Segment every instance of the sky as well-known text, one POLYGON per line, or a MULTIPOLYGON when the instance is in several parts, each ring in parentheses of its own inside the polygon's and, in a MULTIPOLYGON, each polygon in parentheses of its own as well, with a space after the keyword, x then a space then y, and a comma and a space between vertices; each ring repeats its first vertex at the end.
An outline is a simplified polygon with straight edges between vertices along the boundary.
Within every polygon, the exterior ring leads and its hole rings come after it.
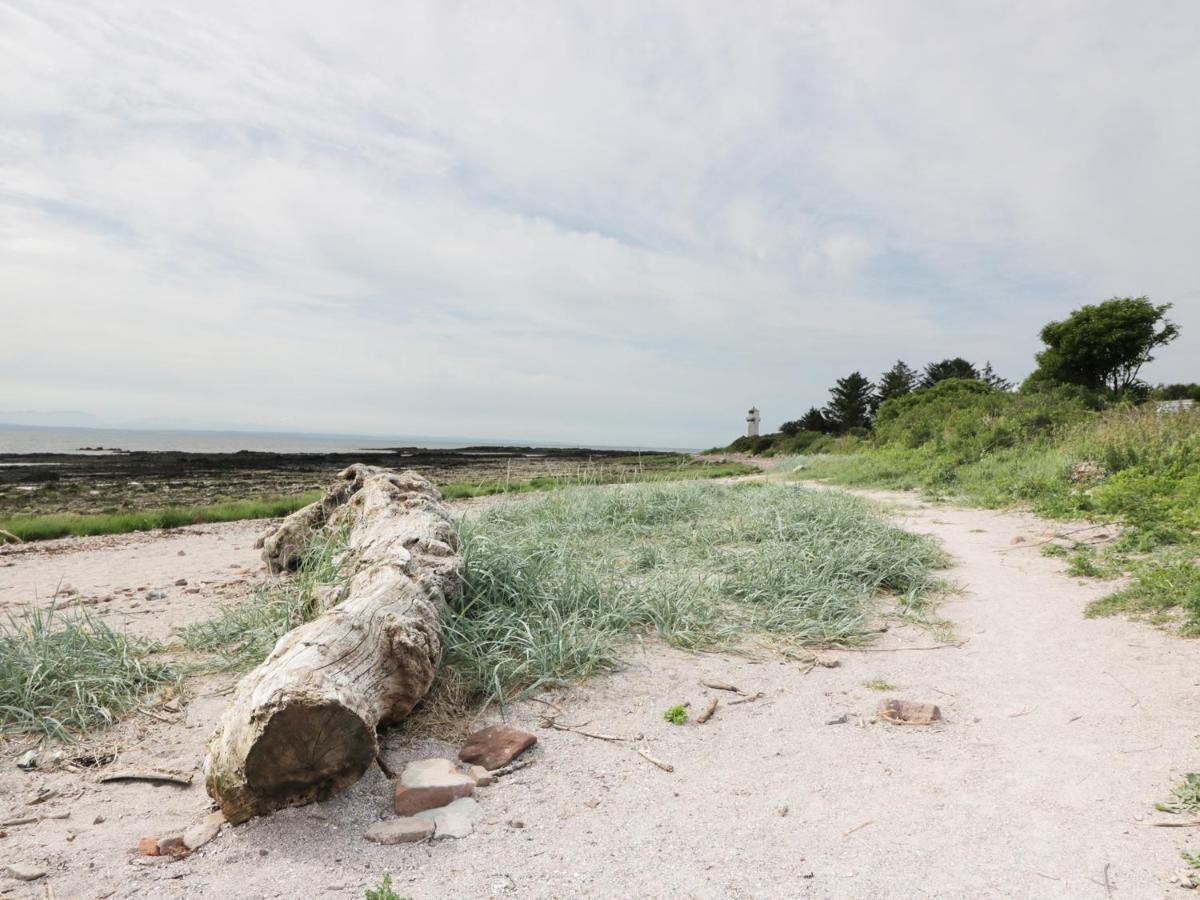
POLYGON ((737 436, 753 403, 769 429, 825 401, 831 382, 856 368, 875 378, 899 357, 914 365, 961 355, 1017 381, 1032 371, 1040 326, 1084 304, 1131 294, 1170 304, 1183 335, 1144 373, 1151 381, 1200 381, 1200 102, 1200 4, 1185 2, 852 2, 373 2, 63 2, 0 0, 0 410, 79 411, 105 425, 474 437, 637 446, 714 446, 737 436))

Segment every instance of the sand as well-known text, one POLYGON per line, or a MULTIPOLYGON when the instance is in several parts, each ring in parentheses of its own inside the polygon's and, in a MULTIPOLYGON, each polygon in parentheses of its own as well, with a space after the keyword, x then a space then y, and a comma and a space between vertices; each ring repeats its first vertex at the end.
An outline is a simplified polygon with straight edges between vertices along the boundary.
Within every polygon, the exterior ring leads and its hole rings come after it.
MULTIPOLYGON (((682 653, 650 644, 631 647, 628 669, 569 690, 541 695, 564 709, 562 721, 590 723, 587 730, 643 739, 635 743, 606 742, 537 727, 547 706, 528 701, 511 707, 508 719, 539 734, 534 764, 477 793, 487 818, 468 839, 418 845, 376 846, 361 838, 367 825, 388 813, 389 786, 377 769, 335 799, 225 830, 216 841, 180 863, 138 858, 137 838, 185 827, 209 809, 202 786, 100 785, 91 774, 18 772, 9 759, 0 771, 5 818, 68 811, 71 817, 12 827, 0 842, 0 861, 43 866, 50 874, 32 885, 0 878, 10 896, 103 897, 360 897, 388 871, 399 894, 416 898, 511 897, 1161 897, 1173 893, 1180 848, 1200 849, 1200 830, 1146 827, 1164 816, 1152 810, 1183 772, 1199 768, 1200 645, 1124 619, 1084 620, 1083 608, 1112 585, 1067 577, 1062 561, 1041 556, 1033 543, 1059 529, 1026 514, 928 506, 906 495, 878 494, 904 527, 936 536, 956 560, 948 574, 962 589, 941 605, 961 646, 919 651, 937 643, 929 631, 896 623, 866 652, 831 651, 840 667, 812 669, 776 658, 682 653), (869 722, 883 695, 938 703, 946 721, 926 729, 869 722), (687 702, 694 714, 715 694, 722 702, 710 723, 671 726, 660 717, 664 707, 687 702), (699 682, 716 678, 766 696, 737 706, 699 682), (24 798, 42 787, 65 795, 30 808, 24 798), (675 766, 663 773, 634 752, 637 745, 675 766), (883 694, 865 685, 877 679, 897 686, 883 694)), ((251 541, 259 526, 212 526, 159 537, 84 539, 55 551, 1 555, 0 603, 65 577, 83 592, 173 581, 175 577, 230 582, 231 564, 247 569, 242 587, 260 577, 251 541)), ((122 763, 166 759, 186 768, 199 765, 204 739, 225 701, 219 677, 194 686, 175 722, 136 715, 100 740, 123 750, 122 763)), ((162 627, 199 615, 221 598, 207 592, 164 599, 159 617, 132 615, 130 627, 162 627)), ((432 741, 409 747, 391 738, 387 755, 392 764, 455 749, 432 741)))

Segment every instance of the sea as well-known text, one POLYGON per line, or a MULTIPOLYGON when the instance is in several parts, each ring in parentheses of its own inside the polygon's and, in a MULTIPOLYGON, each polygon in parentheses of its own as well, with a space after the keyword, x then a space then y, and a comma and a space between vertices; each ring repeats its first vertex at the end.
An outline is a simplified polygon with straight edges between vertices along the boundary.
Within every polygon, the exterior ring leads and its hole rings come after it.
POLYGON ((44 453, 105 454, 121 451, 175 451, 216 453, 246 451, 293 453, 325 453, 382 450, 398 447, 415 447, 431 449, 452 449, 476 445, 478 442, 411 437, 265 432, 118 429, 17 426, 0 424, 0 454, 44 453))
MULTIPOLYGON (((0 454, 55 453, 99 455, 122 451, 171 451, 217 453, 247 451, 290 453, 323 453, 384 451, 396 447, 451 450, 469 446, 500 446, 573 447, 582 445, 560 444, 514 440, 507 441, 399 436, 316 434, 309 433, 81 428, 11 425, 0 423, 0 454)), ((621 447, 593 447, 589 449, 640 449, 621 447)))

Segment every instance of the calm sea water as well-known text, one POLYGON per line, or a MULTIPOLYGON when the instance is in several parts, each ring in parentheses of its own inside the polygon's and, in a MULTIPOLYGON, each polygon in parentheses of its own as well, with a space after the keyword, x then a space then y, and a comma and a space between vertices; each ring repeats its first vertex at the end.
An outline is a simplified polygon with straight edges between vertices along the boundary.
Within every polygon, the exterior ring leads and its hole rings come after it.
POLYGON ((277 433, 129 430, 78 428, 20 427, 0 425, 0 453, 64 453, 101 452, 84 448, 99 448, 135 451, 235 452, 240 450, 303 453, 353 452, 394 447, 417 447, 435 449, 451 449, 470 445, 463 442, 423 438, 277 433))

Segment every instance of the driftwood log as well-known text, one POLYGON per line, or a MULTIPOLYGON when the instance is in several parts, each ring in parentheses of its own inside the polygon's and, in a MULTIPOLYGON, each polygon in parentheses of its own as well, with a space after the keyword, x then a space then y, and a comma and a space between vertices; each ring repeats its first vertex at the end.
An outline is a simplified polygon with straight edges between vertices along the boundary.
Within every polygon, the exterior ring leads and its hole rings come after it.
POLYGON ((417 475, 355 464, 340 474, 338 482, 318 501, 290 516, 262 542, 264 559, 273 572, 296 568, 315 529, 348 527, 349 577, 326 613, 284 635, 264 662, 242 678, 209 743, 204 767, 207 790, 233 824, 286 806, 307 803, 352 784, 367 770, 377 753, 376 726, 403 718, 428 691, 440 653, 440 618, 443 601, 454 597, 461 588, 462 564, 451 519, 432 483, 417 475))

